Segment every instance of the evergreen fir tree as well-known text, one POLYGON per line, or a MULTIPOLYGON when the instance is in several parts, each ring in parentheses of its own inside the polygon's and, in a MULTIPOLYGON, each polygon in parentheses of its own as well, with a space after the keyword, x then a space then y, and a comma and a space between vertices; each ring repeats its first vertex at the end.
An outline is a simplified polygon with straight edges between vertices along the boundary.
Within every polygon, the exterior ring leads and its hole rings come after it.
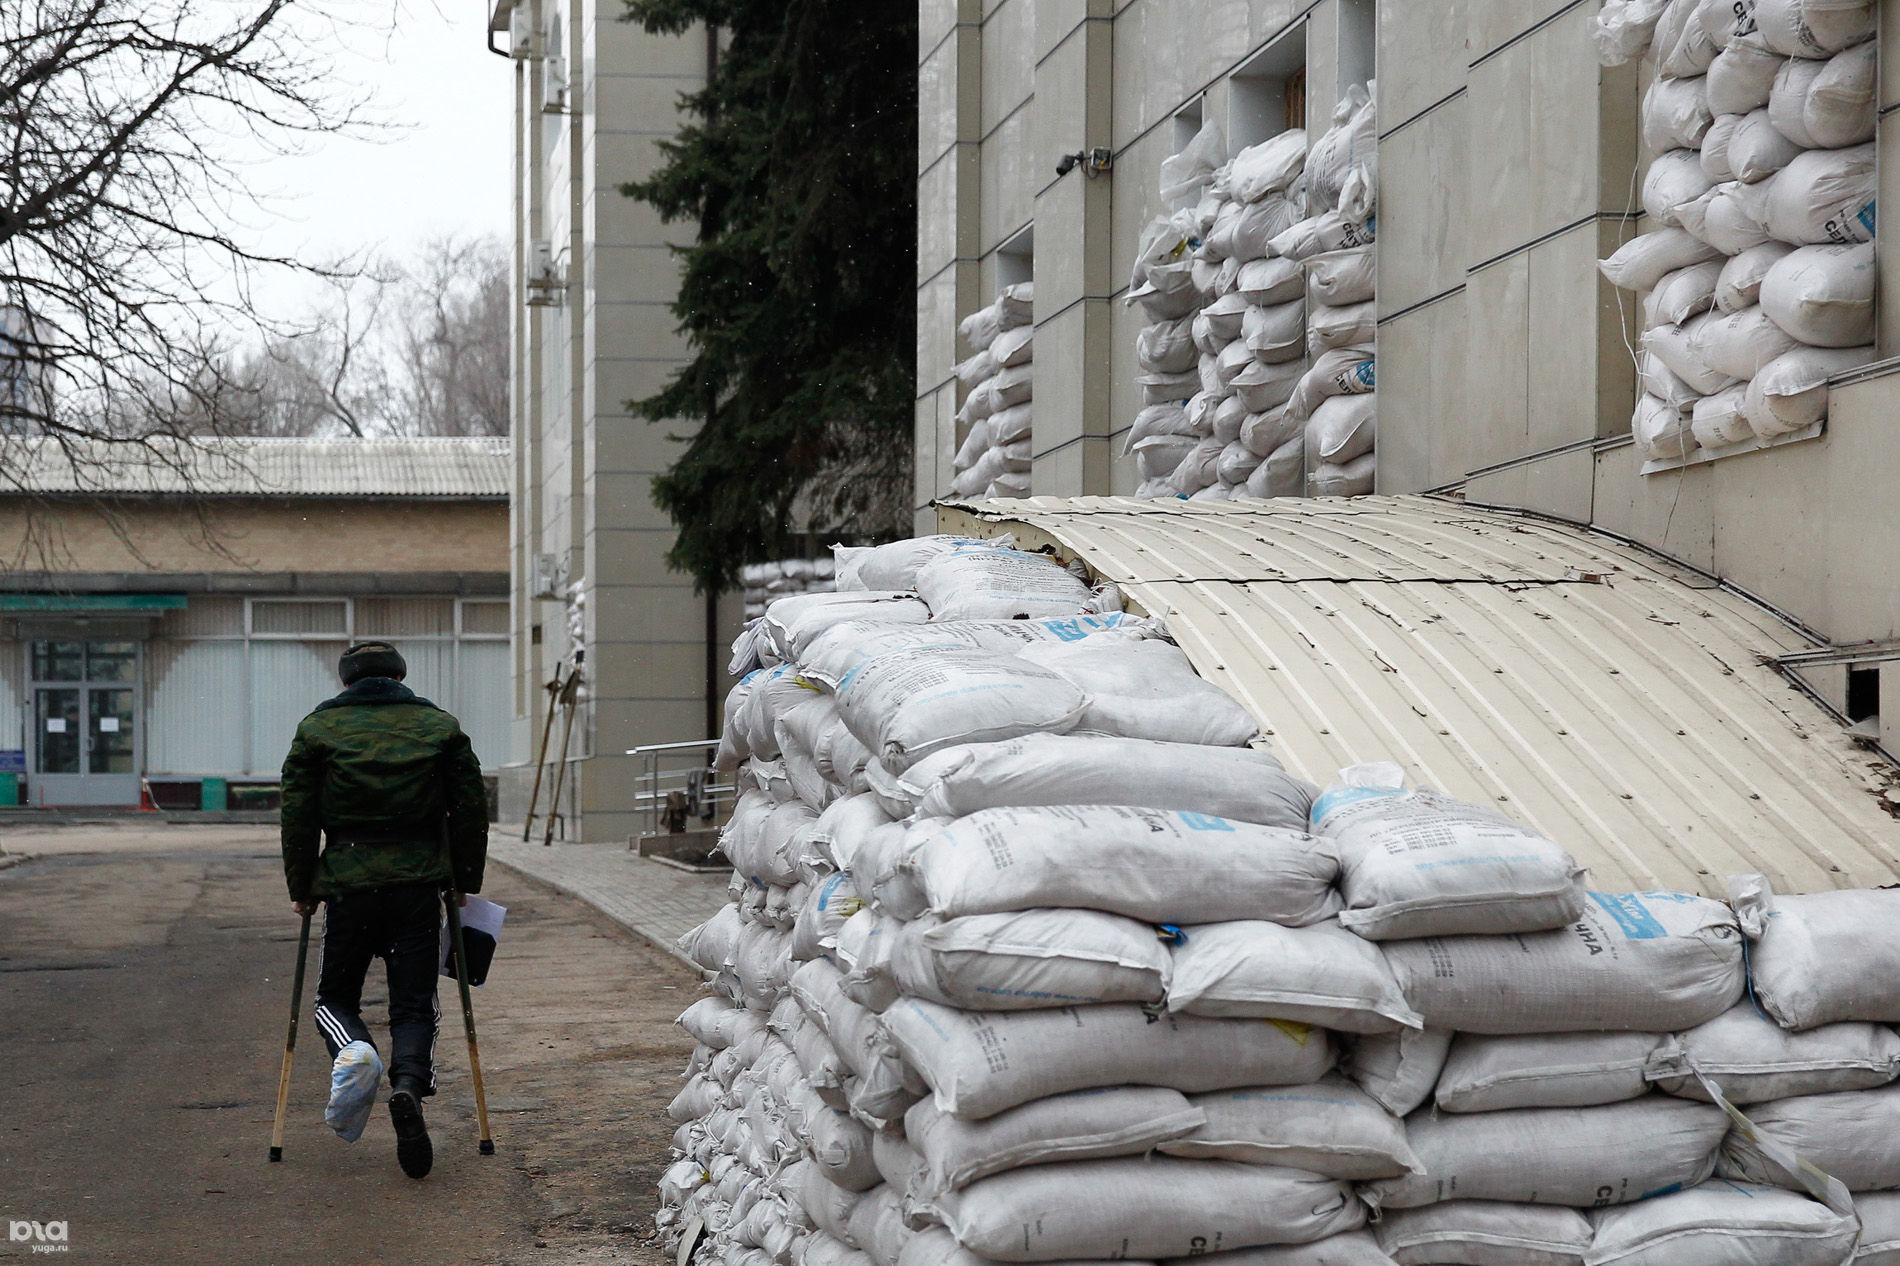
POLYGON ((690 123, 662 147, 666 159, 650 178, 621 187, 673 222, 697 223, 697 241, 682 249, 682 282, 672 307, 693 354, 661 391, 630 406, 650 422, 697 421, 676 463, 654 483, 654 498, 680 528, 669 562, 707 589, 729 589, 743 563, 805 554, 818 537, 890 537, 908 529, 915 378, 916 6, 827 0, 628 0, 628 18, 652 31, 679 34, 700 23, 719 28, 718 56, 708 88, 684 98, 690 123))

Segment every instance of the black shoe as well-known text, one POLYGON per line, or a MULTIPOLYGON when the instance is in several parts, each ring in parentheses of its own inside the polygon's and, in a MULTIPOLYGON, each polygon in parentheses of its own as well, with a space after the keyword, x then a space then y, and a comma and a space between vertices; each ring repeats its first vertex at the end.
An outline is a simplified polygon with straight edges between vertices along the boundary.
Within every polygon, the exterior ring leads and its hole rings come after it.
POLYGON ((421 1094, 410 1081, 397 1083, 388 1101, 391 1119, 397 1136, 397 1157, 403 1172, 412 1179, 422 1179, 431 1172, 433 1160, 433 1150, 421 1109, 421 1094))

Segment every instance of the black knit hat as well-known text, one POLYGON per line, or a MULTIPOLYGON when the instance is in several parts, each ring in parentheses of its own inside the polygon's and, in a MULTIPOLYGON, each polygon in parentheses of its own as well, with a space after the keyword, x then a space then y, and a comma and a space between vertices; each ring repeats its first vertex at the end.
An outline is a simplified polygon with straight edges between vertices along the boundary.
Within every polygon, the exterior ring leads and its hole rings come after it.
POLYGON ((363 678, 380 677, 400 680, 406 676, 407 665, 400 653, 386 642, 370 641, 353 644, 347 649, 339 661, 339 674, 343 685, 348 686, 363 678))

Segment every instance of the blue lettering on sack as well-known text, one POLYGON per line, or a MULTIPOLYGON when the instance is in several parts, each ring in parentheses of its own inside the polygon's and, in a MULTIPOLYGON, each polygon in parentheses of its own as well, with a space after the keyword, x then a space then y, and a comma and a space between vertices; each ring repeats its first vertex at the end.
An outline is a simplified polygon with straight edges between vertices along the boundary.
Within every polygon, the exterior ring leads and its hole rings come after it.
POLYGON ((1193 831, 1217 831, 1232 832, 1236 829, 1231 822, 1218 817, 1189 812, 1181 812, 1179 816, 1183 824, 1193 831))
POLYGON ((1357 366, 1353 372, 1358 381, 1369 389, 1376 387, 1376 370, 1374 361, 1366 361, 1357 366))
POLYGON ((1316 826, 1330 813, 1347 805, 1365 800, 1403 794, 1402 788, 1373 788, 1349 786, 1340 786, 1328 789, 1314 802, 1310 815, 1310 822, 1316 826))
POLYGON ((1871 201, 1857 214, 1856 219, 1871 236, 1875 232, 1876 212, 1877 202, 1871 201))
POLYGON ((1616 922, 1626 937, 1633 940, 1665 938, 1669 935, 1668 931, 1649 911, 1637 894, 1611 894, 1592 892, 1588 895, 1616 922))

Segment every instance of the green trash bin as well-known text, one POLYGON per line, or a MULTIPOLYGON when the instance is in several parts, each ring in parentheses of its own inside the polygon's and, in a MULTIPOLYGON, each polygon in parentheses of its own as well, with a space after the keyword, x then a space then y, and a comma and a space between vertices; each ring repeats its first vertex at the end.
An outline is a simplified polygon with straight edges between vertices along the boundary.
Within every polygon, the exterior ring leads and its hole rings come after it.
POLYGON ((18 807, 21 803, 21 776, 16 772, 0 772, 0 807, 18 807))
POLYGON ((229 792, 228 780, 223 778, 205 778, 201 784, 201 811, 222 811, 228 810, 229 792))

